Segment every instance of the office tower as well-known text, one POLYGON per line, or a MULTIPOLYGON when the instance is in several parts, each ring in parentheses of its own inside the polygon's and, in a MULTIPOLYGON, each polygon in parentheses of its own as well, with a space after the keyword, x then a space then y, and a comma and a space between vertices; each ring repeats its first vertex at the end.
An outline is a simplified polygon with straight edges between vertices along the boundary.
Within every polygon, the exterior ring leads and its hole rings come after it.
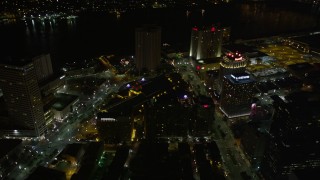
POLYGON ((52 66, 50 54, 42 54, 44 55, 40 55, 33 58, 32 59, 33 64, 36 71, 36 75, 37 75, 38 82, 40 82, 48 78, 53 75, 53 71, 52 66))
POLYGON ((43 108, 40 91, 38 84, 36 72, 33 63, 27 61, 21 60, 19 61, 11 62, 7 64, 0 64, 0 86, 3 92, 5 101, 9 114, 10 118, 14 121, 12 124, 16 125, 21 129, 15 129, 12 135, 17 136, 40 136, 44 134, 46 130, 43 108))
POLYGON ((235 73, 243 73, 245 72, 248 61, 247 60, 243 55, 237 52, 233 53, 229 52, 231 53, 228 53, 224 56, 223 57, 220 63, 219 76, 219 85, 218 89, 221 94, 222 82, 225 75, 229 75, 235 73))
POLYGON ((190 58, 191 57, 197 60, 202 59, 206 59, 210 58, 219 57, 221 56, 221 50, 223 35, 223 31, 214 27, 200 29, 196 27, 193 27, 191 33, 190 58))
POLYGON ((145 26, 138 28, 136 28, 135 33, 135 56, 136 65, 139 71, 145 68, 152 71, 153 70, 160 64, 161 52, 161 28, 157 26, 153 25, 145 25, 145 26))
MULTIPOLYGON (((319 122, 320 114, 319 110, 320 104, 320 97, 318 92, 305 92, 301 91, 290 94, 285 97, 280 97, 277 95, 272 96, 274 109, 273 120, 269 133, 270 133, 270 140, 264 155, 264 158, 262 162, 261 171, 265 179, 281 179, 286 178, 287 175, 293 173, 293 171, 303 171, 307 172, 310 170, 315 169, 320 167, 320 138, 319 129, 320 127, 319 122)), ((319 173, 317 178, 313 179, 319 179, 319 173)))
POLYGON ((234 73, 230 75, 225 75, 222 82, 222 87, 220 103, 220 108, 225 115, 229 118, 244 116, 245 116, 250 114, 252 97, 253 97, 254 93, 254 81, 250 75, 246 73, 234 73))

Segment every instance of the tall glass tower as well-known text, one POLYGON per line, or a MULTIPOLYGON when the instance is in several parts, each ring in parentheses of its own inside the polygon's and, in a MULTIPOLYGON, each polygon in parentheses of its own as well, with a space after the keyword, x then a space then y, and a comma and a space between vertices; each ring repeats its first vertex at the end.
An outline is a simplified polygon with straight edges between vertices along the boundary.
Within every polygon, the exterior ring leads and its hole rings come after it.
POLYGON ((46 130, 43 107, 42 101, 35 68, 32 62, 26 61, 21 60, 21 61, 9 64, 0 64, 0 88, 2 89, 5 101, 9 114, 9 118, 12 119, 12 125, 17 125, 18 129, 14 130, 13 135, 20 136, 40 136, 44 134, 46 130))

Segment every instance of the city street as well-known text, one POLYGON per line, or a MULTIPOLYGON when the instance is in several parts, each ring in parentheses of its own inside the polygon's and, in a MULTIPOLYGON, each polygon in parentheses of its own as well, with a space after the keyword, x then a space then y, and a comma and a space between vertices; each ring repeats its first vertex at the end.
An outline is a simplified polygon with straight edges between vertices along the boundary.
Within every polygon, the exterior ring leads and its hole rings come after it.
MULTIPOLYGON (((68 144, 76 142, 75 136, 78 128, 82 122, 91 118, 94 116, 95 108, 103 103, 104 99, 111 93, 117 92, 119 87, 124 83, 120 83, 110 86, 102 86, 92 97, 88 97, 85 101, 79 102, 79 104, 86 104, 78 108, 77 112, 75 112, 71 115, 66 118, 63 123, 62 123, 54 129, 55 131, 48 133, 45 138, 37 142, 24 142, 25 147, 31 147, 30 152, 30 157, 26 161, 22 162, 17 162, 15 168, 11 172, 7 179, 23 179, 27 177, 36 167, 40 165, 47 166, 64 148, 68 144)), ((66 90, 64 93, 68 93, 66 90)))
POLYGON ((223 119, 223 115, 221 111, 218 109, 216 109, 215 116, 215 121, 213 127, 213 136, 212 136, 215 140, 220 150, 221 155, 223 159, 223 161, 224 167, 227 173, 228 174, 227 179, 236 179, 240 177, 240 173, 243 172, 247 172, 253 179, 257 179, 255 173, 251 170, 251 166, 249 161, 246 158, 246 157, 242 151, 242 149, 238 146, 231 130, 223 119), (221 135, 223 132, 225 135, 221 135))
MULTIPOLYGON (((223 114, 217 105, 215 108, 215 120, 213 124, 213 130, 212 139, 216 141, 222 157, 224 170, 225 170, 225 177, 231 180, 238 179, 242 179, 240 172, 245 172, 249 175, 254 179, 257 179, 257 177, 253 171, 251 170, 251 166, 249 162, 239 146, 238 146, 231 130, 227 124, 223 119, 223 114)), ((195 72, 191 64, 189 59, 183 59, 177 62, 176 67, 182 75, 183 79, 189 83, 196 95, 209 95, 206 91, 206 87, 195 72)), ((198 177, 196 170, 195 173, 195 177, 198 177)))

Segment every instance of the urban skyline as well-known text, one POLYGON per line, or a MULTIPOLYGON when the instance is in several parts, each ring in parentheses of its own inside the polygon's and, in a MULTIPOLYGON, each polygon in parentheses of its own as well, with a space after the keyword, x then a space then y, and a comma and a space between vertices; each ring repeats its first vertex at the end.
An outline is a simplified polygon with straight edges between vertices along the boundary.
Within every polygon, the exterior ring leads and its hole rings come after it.
MULTIPOLYGON (((242 25, 251 23, 240 19, 236 24, 220 23, 209 18, 216 9, 222 17, 224 12, 229 16, 226 21, 241 11, 230 12, 240 7, 243 18, 250 16, 251 10, 265 9, 284 6, 275 2, 209 1, 127 1, 55 1, 6 1, 2 2, 0 29, 20 29, 25 22, 23 38, 50 42, 36 45, 38 53, 31 53, 27 43, 21 44, 5 40, 7 47, 21 47, 26 54, 10 53, 15 51, 2 52, 0 58, 0 179, 78 179, 185 179, 196 180, 219 179, 318 179, 320 164, 319 110, 320 104, 320 50, 318 42, 320 38, 319 26, 315 25, 292 29, 278 35, 248 39, 235 39, 235 32, 244 30, 251 33, 248 29, 242 29, 242 25), (128 42, 132 43, 131 54, 89 52, 97 47, 107 49, 112 41, 99 41, 104 35, 104 25, 95 27, 92 23, 99 16, 114 16, 100 13, 101 11, 120 16, 139 14, 139 9, 148 9, 148 21, 131 22, 124 26, 130 29, 130 35, 119 29, 107 34, 117 40, 110 45, 124 50, 128 42), (93 40, 79 44, 75 49, 78 55, 69 60, 61 59, 67 51, 73 51, 72 47, 57 51, 56 43, 50 43, 60 37, 59 41, 69 44, 72 33, 79 31, 79 35, 93 40), (183 17, 165 13, 192 6, 183 17), (171 17, 173 22, 166 25, 153 19, 152 13, 159 14, 159 18, 169 22, 171 17), (178 21, 185 21, 184 32, 179 32, 178 21), (58 36, 50 36, 65 26, 69 31, 60 31, 58 36), (178 34, 187 34, 177 39, 178 34), (94 32, 101 27, 97 34, 87 32, 94 32), (49 26, 49 33, 44 33, 49 26), (77 30, 85 27, 83 32, 77 30)), ((293 5, 293 10, 282 9, 280 20, 285 16, 310 19, 309 24, 319 20, 314 10, 319 1, 284 1, 293 5), (297 5, 310 10, 311 14, 296 10, 297 5)), ((20 31, 0 31, 12 35, 20 31)))

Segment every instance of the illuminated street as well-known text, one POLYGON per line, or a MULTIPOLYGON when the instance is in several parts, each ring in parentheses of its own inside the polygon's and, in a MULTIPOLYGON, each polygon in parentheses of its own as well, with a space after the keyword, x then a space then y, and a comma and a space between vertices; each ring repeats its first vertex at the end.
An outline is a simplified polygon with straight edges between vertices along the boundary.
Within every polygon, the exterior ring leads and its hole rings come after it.
POLYGON ((73 180, 237 180, 320 179, 320 138, 319 134, 320 82, 320 0, 258 0, 239 1, 235 0, 191 1, 166 0, 152 1, 145 0, 129 1, 85 0, 12 0, 0 2, 0 37, 1 41, 0 68, 0 180, 44 180, 48 179, 73 180))

